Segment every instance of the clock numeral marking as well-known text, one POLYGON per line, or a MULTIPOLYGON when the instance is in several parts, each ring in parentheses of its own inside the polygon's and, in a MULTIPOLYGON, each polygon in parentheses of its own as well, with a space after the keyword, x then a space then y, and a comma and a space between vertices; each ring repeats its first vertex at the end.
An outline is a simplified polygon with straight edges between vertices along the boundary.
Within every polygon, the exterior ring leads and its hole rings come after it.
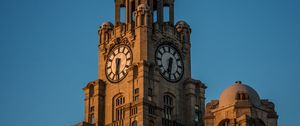
POLYGON ((168 52, 168 47, 163 47, 164 52, 168 52))
POLYGON ((158 52, 160 55, 163 55, 163 51, 162 53, 160 49, 158 52))
POLYGON ((121 47, 120 49, 119 47, 119 52, 123 53, 121 52, 123 52, 125 47, 121 47))
POLYGON ((115 56, 118 54, 119 50, 119 49, 120 48, 116 49, 113 53, 114 57, 115 56))
POLYGON ((163 68, 163 65, 159 65, 160 68, 163 68))
POLYGON ((166 50, 163 46, 162 48, 162 51, 165 52, 166 52, 166 50))
POLYGON ((173 56, 175 53, 175 51, 171 48, 170 47, 170 52, 173 56))
POLYGON ((161 61, 162 59, 160 57, 156 57, 156 59, 161 61))
POLYGON ((167 71, 163 70, 163 73, 162 73, 164 76, 167 71))
POLYGON ((177 78, 173 73, 173 77, 176 81, 177 79, 177 78))
POLYGON ((176 53, 175 51, 170 53, 173 55, 174 57, 176 53))
POLYGON ((111 74, 110 72, 108 76, 112 79, 113 79, 115 75, 114 74, 112 71, 111 74))

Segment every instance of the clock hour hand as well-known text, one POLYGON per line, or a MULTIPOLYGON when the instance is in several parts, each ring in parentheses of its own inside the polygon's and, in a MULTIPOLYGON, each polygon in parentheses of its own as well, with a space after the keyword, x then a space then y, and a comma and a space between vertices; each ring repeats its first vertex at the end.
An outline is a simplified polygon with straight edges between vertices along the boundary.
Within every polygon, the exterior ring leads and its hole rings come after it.
POLYGON ((169 74, 170 77, 172 70, 173 58, 170 57, 168 61, 168 66, 167 71, 169 74))
POLYGON ((116 63, 115 61, 116 65, 116 78, 119 79, 120 67, 121 59, 120 58, 116 58, 116 63))

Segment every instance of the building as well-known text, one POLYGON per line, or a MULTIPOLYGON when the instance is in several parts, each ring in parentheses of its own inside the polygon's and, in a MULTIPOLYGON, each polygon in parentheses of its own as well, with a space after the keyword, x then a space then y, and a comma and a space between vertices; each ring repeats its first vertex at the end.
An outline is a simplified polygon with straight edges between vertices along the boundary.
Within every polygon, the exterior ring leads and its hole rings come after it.
POLYGON ((185 21, 180 21, 174 24, 174 0, 115 0, 115 20, 114 24, 110 22, 104 22, 99 29, 98 73, 98 79, 87 84, 84 89, 85 95, 85 105, 84 122, 75 125, 80 126, 158 126, 162 125, 167 126, 188 126, 203 125, 202 117, 203 118, 205 103, 204 95, 206 86, 200 81, 191 78, 190 39, 191 30, 189 25, 185 21), (120 9, 125 9, 125 16, 121 16, 120 9), (168 10, 169 14, 165 15, 164 10, 168 10), (164 21, 165 16, 170 18, 164 21), (125 20, 120 18, 125 17, 125 20))
POLYGON ((205 126, 277 126, 277 122, 278 116, 275 110, 275 107, 273 103, 265 99, 260 99, 259 95, 254 89, 249 86, 244 84, 243 85, 241 81, 237 81, 235 84, 225 89, 221 95, 219 100, 213 100, 206 105, 206 110, 204 120, 205 122, 205 126))
MULTIPOLYGON (((98 33, 99 37, 98 54, 98 79, 90 82, 83 89, 85 93, 84 121, 74 126, 204 126, 205 102, 205 92, 206 86, 199 80, 191 79, 191 58, 190 51, 191 45, 190 41, 191 29, 189 25, 183 21, 174 22, 174 0, 115 0, 115 23, 105 22, 100 26, 98 33), (121 10, 125 10, 125 14, 122 16, 121 10), (169 20, 164 20, 166 16, 169 20)), ((212 121, 215 116, 209 116, 212 121)), ((205 123, 209 125, 215 123, 205 123)))

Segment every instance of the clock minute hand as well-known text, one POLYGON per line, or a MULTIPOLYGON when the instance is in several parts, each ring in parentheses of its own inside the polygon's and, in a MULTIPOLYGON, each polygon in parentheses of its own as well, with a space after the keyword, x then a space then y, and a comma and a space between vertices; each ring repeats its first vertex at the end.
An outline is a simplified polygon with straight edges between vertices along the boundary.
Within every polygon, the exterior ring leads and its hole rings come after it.
POLYGON ((119 79, 120 65, 121 59, 120 58, 116 58, 116 63, 115 61, 116 65, 116 75, 117 79, 119 79))

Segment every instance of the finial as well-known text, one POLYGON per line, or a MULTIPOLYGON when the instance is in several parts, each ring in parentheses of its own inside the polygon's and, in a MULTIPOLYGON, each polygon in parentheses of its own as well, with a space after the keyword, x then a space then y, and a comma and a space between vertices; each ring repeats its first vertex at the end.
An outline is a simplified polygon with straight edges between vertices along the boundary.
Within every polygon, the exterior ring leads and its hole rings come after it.
POLYGON ((236 84, 242 84, 242 81, 235 81, 236 84))

